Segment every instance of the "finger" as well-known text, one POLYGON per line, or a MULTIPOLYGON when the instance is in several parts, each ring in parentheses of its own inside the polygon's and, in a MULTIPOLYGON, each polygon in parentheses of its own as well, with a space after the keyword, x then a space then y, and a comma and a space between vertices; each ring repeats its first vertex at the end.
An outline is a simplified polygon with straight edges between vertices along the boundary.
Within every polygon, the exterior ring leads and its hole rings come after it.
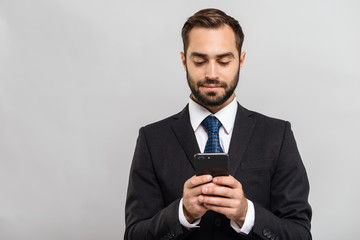
POLYGON ((211 184, 208 184, 201 186, 201 193, 207 195, 211 195, 224 197, 229 198, 236 198, 237 194, 236 190, 228 187, 214 184, 210 185, 211 184))
MULTIPOLYGON (((184 187, 183 196, 184 199, 188 199, 199 196, 201 193, 202 195, 202 186, 217 186, 211 182, 207 182, 209 183, 206 183, 192 187, 193 188, 190 188, 187 186, 184 187)), ((197 197, 196 200, 197 202, 197 197)))
POLYGON ((185 182, 185 188, 193 188, 208 182, 212 181, 212 176, 210 175, 204 175, 200 176, 194 176, 189 179, 185 182))
POLYGON ((231 188, 235 188, 242 187, 240 182, 230 175, 228 176, 223 176, 215 177, 213 180, 214 183, 220 185, 227 186, 231 188))
POLYGON ((196 197, 200 195, 201 193, 202 195, 201 188, 202 187, 195 187, 193 188, 184 188, 183 197, 183 198, 188 199, 196 197))
POLYGON ((218 213, 222 214, 226 216, 230 214, 229 213, 233 210, 231 208, 227 207, 219 206, 208 204, 204 204, 204 207, 209 210, 211 210, 218 213))
POLYGON ((220 207, 235 208, 239 207, 241 201, 237 199, 233 199, 215 196, 201 195, 199 195, 198 200, 201 203, 205 205, 211 205, 220 207))

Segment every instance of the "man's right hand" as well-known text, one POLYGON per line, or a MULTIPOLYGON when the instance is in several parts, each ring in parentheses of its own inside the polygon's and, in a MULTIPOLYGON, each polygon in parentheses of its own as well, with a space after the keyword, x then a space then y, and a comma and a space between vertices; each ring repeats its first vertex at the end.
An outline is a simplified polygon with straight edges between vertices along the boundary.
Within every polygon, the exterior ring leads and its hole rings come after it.
POLYGON ((208 209, 204 207, 202 203, 198 200, 198 196, 202 194, 202 190, 201 186, 207 183, 210 183, 213 179, 211 175, 203 175, 201 176, 194 176, 187 180, 184 185, 183 194, 183 207, 184 215, 189 223, 193 223, 194 222, 205 214, 208 209))

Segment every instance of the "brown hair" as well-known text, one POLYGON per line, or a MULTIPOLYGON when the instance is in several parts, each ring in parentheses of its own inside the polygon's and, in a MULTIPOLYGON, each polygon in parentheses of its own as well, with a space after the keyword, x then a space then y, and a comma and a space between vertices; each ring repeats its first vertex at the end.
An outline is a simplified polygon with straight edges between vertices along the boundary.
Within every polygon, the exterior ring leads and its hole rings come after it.
POLYGON ((210 8, 208 9, 204 9, 199 11, 189 18, 185 23, 182 29, 182 34, 183 44, 185 55, 188 47, 189 41, 189 34, 191 30, 195 27, 212 28, 218 28, 227 25, 231 27, 235 34, 235 39, 238 51, 240 57, 243 42, 244 38, 244 34, 240 25, 238 21, 232 17, 228 15, 222 11, 217 9, 210 8))

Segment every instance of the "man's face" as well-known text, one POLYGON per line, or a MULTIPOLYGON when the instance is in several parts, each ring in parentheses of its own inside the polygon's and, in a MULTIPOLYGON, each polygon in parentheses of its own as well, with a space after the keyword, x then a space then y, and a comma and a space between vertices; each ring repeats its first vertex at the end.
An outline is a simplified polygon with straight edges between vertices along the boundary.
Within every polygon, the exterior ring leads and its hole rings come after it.
POLYGON ((196 27, 191 30, 189 36, 189 43, 186 56, 181 52, 183 64, 187 73, 187 78, 189 86, 192 92, 192 98, 205 107, 218 107, 225 106, 232 101, 239 78, 239 72, 245 57, 245 53, 241 53, 240 60, 236 45, 234 32, 229 26, 225 26, 215 29, 196 27))

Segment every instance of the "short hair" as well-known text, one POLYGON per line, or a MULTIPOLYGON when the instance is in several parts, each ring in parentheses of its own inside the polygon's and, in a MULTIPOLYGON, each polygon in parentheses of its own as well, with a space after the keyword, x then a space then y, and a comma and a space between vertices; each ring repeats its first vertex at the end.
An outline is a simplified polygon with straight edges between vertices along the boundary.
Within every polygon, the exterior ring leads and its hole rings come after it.
POLYGON ((207 9, 203 9, 199 11, 192 16, 188 18, 184 25, 182 29, 182 37, 185 56, 189 43, 189 36, 190 32, 194 27, 213 28, 219 28, 227 24, 233 30, 235 34, 235 38, 236 46, 240 57, 242 45, 244 40, 244 34, 240 25, 237 20, 218 9, 209 8, 207 9))

